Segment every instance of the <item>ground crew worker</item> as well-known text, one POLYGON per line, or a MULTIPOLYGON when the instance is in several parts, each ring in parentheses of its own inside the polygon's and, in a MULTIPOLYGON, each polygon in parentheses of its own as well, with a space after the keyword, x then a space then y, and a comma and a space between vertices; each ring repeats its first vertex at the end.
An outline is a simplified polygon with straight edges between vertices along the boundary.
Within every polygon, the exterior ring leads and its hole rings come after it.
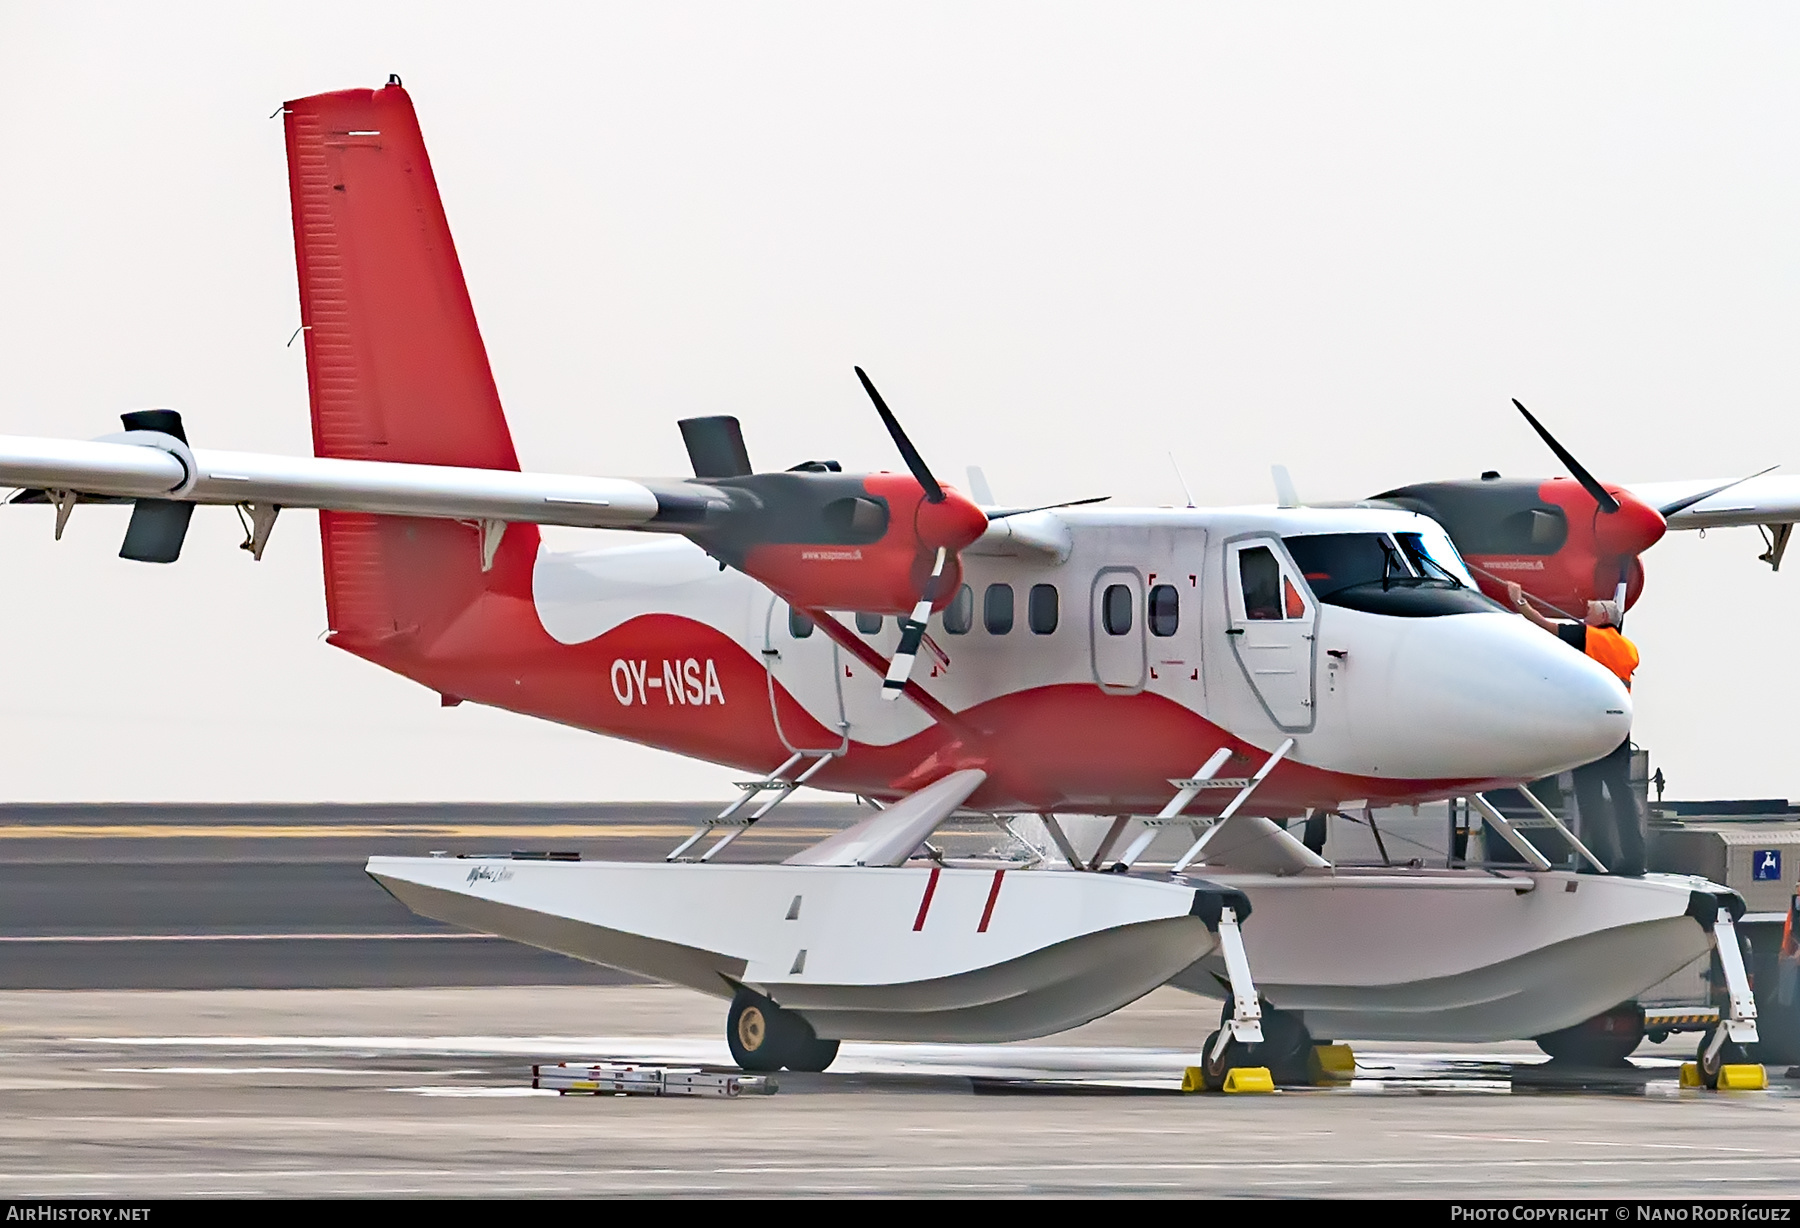
MULTIPOLYGON (((1643 833, 1635 796, 1630 783, 1631 745, 1629 734, 1616 748, 1603 758, 1575 769, 1573 776, 1585 833, 1591 822, 1590 844, 1596 845, 1596 854, 1615 874, 1640 876, 1646 871, 1643 833), (1606 823, 1609 800, 1612 823, 1606 823)), ((1628 689, 1640 659, 1637 647, 1618 630, 1621 610, 1615 601, 1589 601, 1583 622, 1558 622, 1545 617, 1530 605, 1518 583, 1506 583, 1511 604, 1525 617, 1612 671, 1628 689)))

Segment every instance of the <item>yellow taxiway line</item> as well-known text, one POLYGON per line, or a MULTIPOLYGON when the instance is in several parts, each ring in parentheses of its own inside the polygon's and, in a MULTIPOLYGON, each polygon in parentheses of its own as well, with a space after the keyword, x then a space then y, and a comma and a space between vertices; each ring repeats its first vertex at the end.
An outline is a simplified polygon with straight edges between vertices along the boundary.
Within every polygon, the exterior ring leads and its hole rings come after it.
MULTIPOLYGON (((375 838, 446 839, 568 840, 643 837, 677 837, 691 824, 671 823, 659 825, 591 824, 557 824, 530 826, 469 824, 281 825, 222 824, 217 825, 149 824, 123 825, 0 825, 0 840, 216 838, 235 839, 371 839, 375 838)), ((770 829, 791 837, 821 838, 836 833, 840 828, 801 828, 772 825, 770 829)))

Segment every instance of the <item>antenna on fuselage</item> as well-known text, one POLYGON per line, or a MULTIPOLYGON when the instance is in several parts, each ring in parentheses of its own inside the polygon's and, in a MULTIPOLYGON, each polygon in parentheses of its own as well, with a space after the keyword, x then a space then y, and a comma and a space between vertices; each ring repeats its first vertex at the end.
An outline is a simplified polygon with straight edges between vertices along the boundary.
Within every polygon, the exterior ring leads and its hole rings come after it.
POLYGON ((1172 450, 1167 455, 1186 499, 1186 507, 1191 509, 1196 506, 1193 496, 1172 450))
POLYGON ((970 495, 979 506, 994 506, 996 502, 982 467, 971 465, 966 468, 970 495))
POLYGON ((1301 505, 1289 471, 1284 465, 1276 464, 1271 467, 1271 473, 1277 496, 1277 506, 1281 508, 1296 508, 1301 505))

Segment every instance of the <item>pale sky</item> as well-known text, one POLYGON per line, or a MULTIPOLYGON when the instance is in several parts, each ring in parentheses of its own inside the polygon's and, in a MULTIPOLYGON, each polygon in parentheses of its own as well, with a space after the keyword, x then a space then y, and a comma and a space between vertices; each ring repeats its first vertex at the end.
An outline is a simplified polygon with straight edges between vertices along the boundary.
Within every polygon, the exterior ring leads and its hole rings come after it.
MULTIPOLYGON (((835 456, 852 469, 899 467, 850 370, 867 367, 940 475, 984 465, 1001 500, 1178 501, 1172 450, 1202 503, 1271 501, 1270 463, 1289 466, 1304 498, 1347 498, 1430 478, 1559 472, 1508 403, 1519 396, 1601 477, 1621 481, 1740 475, 1780 461, 1800 473, 1795 333, 1800 324, 1800 9, 1754 4, 374 4, 0 4, 0 433, 95 437, 131 407, 178 407, 197 446, 306 453, 310 443, 289 214, 279 104, 288 97, 403 78, 416 103, 525 467, 622 475, 686 473, 677 417, 735 412, 762 467, 835 456)), ((443 712, 430 692, 325 646, 316 521, 290 512, 255 565, 229 510, 201 510, 180 563, 164 568, 116 559, 125 510, 81 508, 56 546, 47 508, 0 508, 0 800, 615 800, 727 796, 732 772, 471 705, 443 712)), ((1673 535, 1647 555, 1648 590, 1629 627, 1643 650, 1636 732, 1680 796, 1800 796, 1800 761, 1790 755, 1800 563, 1770 575, 1755 530, 1673 535)))

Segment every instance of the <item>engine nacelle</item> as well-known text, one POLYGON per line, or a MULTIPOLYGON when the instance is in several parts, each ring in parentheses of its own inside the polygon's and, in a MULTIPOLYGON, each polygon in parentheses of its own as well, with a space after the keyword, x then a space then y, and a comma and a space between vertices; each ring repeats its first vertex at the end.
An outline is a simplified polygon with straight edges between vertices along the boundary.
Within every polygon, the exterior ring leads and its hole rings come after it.
POLYGON ((949 553, 946 566, 932 593, 934 609, 942 610, 962 583, 958 553, 986 530, 986 517, 972 501, 948 488, 942 502, 930 503, 916 479, 904 474, 847 475, 825 472, 751 474, 710 483, 733 497, 732 513, 715 525, 697 527, 690 534, 712 554, 764 583, 789 603, 800 608, 898 615, 910 613, 925 594, 940 547, 949 553))

